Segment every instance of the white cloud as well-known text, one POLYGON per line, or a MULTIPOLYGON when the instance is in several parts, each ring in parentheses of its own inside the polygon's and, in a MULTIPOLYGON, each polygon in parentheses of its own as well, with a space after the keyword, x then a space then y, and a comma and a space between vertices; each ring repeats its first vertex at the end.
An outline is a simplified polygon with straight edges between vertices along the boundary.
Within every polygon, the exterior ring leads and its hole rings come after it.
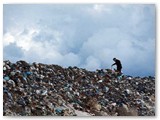
POLYGON ((5 51, 9 46, 14 44, 14 47, 11 49, 16 51, 20 50, 21 52, 16 54, 18 56, 15 60, 19 59, 23 59, 29 62, 40 62, 54 64, 58 64, 66 67, 69 66, 77 66, 86 68, 90 70, 94 70, 100 68, 110 68, 110 65, 113 63, 112 58, 115 57, 119 58, 122 62, 123 68, 123 72, 127 74, 134 75, 154 75, 155 51, 155 9, 154 5, 123 5, 105 4, 71 5, 51 5, 4 5, 4 36, 3 41, 4 49, 4 59, 8 59, 12 60, 11 54, 5 51))
POLYGON ((17 46, 15 43, 12 43, 10 44, 5 47, 4 48, 4 58, 6 58, 13 61, 14 62, 15 62, 23 57, 23 52, 22 48, 17 46))
POLYGON ((86 60, 85 62, 87 63, 83 63, 85 64, 81 67, 87 68, 87 69, 92 71, 96 69, 100 69, 100 61, 96 58, 92 56, 89 56, 86 60))
POLYGON ((69 53, 65 55, 64 56, 62 60, 61 59, 61 64, 62 64, 67 67, 68 66, 78 66, 80 62, 80 60, 79 56, 73 53, 69 53))
POLYGON ((99 13, 106 12, 107 13, 111 13, 112 9, 111 10, 111 5, 106 5, 100 4, 96 4, 94 5, 93 6, 93 12, 97 13, 95 12, 99 13))
POLYGON ((13 36, 9 33, 6 33, 3 37, 3 45, 4 47, 10 44, 15 42, 15 40, 13 36))

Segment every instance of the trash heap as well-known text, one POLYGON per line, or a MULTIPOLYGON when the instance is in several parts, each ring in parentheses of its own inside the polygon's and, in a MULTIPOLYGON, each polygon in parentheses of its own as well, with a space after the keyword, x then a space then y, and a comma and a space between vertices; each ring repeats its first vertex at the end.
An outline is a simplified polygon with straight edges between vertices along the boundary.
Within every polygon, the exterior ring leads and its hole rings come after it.
POLYGON ((30 64, 22 60, 15 63, 11 63, 10 61, 3 61, 3 115, 6 116, 155 116, 155 78, 150 76, 141 78, 142 77, 135 77, 124 75, 118 75, 115 71, 108 69, 104 69, 93 71, 92 72, 82 68, 74 67, 63 68, 57 65, 50 65, 39 63, 34 63, 30 64))

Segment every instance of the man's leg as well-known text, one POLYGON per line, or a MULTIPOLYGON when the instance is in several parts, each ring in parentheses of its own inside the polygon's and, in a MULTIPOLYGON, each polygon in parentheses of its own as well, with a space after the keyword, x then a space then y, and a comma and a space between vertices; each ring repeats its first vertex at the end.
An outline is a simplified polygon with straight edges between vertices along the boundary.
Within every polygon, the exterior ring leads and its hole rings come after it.
POLYGON ((117 70, 121 76, 121 69, 123 68, 117 68, 117 70))

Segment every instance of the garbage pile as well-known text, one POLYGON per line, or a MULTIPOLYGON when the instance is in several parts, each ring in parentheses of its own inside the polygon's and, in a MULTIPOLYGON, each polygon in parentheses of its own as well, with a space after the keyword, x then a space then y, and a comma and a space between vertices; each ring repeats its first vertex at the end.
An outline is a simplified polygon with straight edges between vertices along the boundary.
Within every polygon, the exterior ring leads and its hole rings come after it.
POLYGON ((15 63, 11 63, 10 61, 3 61, 3 115, 6 116, 155 116, 155 78, 150 76, 141 78, 142 77, 135 77, 124 75, 119 75, 114 71, 110 69, 104 69, 93 71, 88 71, 85 69, 74 67, 63 68, 57 65, 50 65, 39 63, 34 63, 30 64, 22 60, 15 63))

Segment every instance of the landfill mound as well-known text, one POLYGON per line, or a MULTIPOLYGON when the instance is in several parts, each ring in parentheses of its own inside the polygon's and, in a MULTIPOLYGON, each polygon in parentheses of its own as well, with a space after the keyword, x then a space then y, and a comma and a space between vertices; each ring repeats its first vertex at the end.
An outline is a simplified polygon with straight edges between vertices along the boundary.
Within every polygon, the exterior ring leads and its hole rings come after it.
POLYGON ((110 69, 104 69, 93 71, 88 71, 85 69, 74 67, 63 68, 57 65, 50 65, 39 63, 34 63, 30 64, 24 61, 17 61, 16 63, 12 63, 8 60, 3 62, 3 115, 6 116, 155 116, 155 78, 150 76, 141 78, 142 77, 135 77, 124 75, 119 75, 114 71, 110 69))

